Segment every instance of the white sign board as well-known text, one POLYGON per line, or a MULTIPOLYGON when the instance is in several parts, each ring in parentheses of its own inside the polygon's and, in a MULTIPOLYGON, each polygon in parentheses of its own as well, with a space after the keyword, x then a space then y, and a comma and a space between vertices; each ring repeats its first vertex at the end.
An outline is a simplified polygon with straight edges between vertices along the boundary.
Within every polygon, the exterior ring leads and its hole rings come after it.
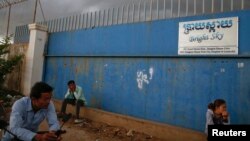
POLYGON ((205 20, 185 22, 180 22, 179 25, 179 31, 178 54, 181 55, 237 55, 238 53, 238 17, 228 17, 230 18, 225 18, 205 20))

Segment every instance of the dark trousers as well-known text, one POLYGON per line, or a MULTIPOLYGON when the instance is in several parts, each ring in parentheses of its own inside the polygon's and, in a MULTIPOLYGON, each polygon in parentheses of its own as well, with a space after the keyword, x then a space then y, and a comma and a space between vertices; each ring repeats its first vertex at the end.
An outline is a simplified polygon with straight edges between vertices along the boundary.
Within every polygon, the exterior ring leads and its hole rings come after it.
POLYGON ((83 106, 84 106, 84 101, 80 100, 68 99, 64 99, 63 104, 62 102, 61 113, 65 113, 67 106, 67 104, 76 105, 76 111, 75 109, 76 114, 76 118, 79 119, 80 107, 83 106))

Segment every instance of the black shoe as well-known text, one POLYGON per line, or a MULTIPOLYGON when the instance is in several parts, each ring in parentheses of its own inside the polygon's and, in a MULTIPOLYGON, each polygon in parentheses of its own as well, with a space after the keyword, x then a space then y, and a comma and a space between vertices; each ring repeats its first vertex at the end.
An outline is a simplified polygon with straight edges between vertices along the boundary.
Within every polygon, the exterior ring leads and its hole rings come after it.
POLYGON ((64 117, 66 114, 64 113, 58 113, 57 115, 57 119, 58 117, 59 119, 64 117))

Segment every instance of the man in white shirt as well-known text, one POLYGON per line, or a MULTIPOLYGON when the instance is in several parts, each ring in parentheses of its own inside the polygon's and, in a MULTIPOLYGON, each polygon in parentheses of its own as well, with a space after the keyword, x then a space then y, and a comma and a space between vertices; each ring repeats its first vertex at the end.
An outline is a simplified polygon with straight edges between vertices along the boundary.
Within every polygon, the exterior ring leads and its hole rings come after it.
POLYGON ((79 118, 80 110, 81 106, 85 106, 86 104, 86 100, 85 98, 81 87, 75 84, 74 80, 70 80, 67 84, 68 84, 68 89, 66 94, 65 95, 65 100, 64 98, 63 103, 61 109, 61 113, 59 114, 63 115, 67 113, 64 112, 66 112, 67 104, 77 105, 76 106, 76 116, 75 123, 80 123, 84 121, 79 118))

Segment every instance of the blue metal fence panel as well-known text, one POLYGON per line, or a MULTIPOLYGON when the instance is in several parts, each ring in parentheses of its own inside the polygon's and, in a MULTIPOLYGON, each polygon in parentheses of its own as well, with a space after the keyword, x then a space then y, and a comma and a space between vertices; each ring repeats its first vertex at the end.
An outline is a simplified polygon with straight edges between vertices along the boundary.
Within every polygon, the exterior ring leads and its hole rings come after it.
POLYGON ((81 30, 69 32, 53 33, 49 36, 48 51, 45 68, 44 80, 50 84, 55 88, 54 94, 56 98, 63 99, 65 93, 67 88, 66 82, 71 79, 76 80, 76 83, 83 87, 89 106, 113 112, 165 123, 196 130, 203 131, 205 126, 205 115, 207 104, 217 98, 222 98, 227 101, 232 123, 237 124, 250 124, 250 113, 245 111, 250 110, 250 74, 250 65, 249 54, 250 52, 248 34, 250 29, 248 29, 250 12, 246 11, 212 15, 166 20, 144 23, 97 28, 92 30, 81 30), (178 23, 184 21, 196 20, 221 17, 229 17, 233 16, 239 16, 239 57, 180 57, 177 55, 178 47, 178 23))
MULTIPOLYGON (((217 1, 218 2, 207 0, 207 2, 203 1, 196 2, 196 0, 180 0, 176 1, 172 0, 143 0, 145 1, 133 2, 129 3, 120 7, 104 9, 103 11, 91 11, 84 14, 80 14, 74 15, 67 17, 48 20, 49 21, 38 22, 38 24, 42 24, 48 27, 48 32, 50 33, 57 32, 61 32, 60 28, 64 31, 69 31, 76 30, 80 28, 88 28, 90 29, 94 27, 103 26, 109 26, 119 24, 135 23, 139 22, 152 21, 186 16, 197 15, 212 13, 224 12, 249 9, 249 4, 245 3, 245 0, 241 0, 235 5, 232 0, 227 1, 223 2, 223 0, 217 1), (82 17, 81 16, 85 17, 82 21, 81 26, 77 26, 78 22, 78 17, 82 17), (220 4, 221 8, 216 10, 215 8, 220 6, 214 6, 220 4), (60 22, 66 18, 67 22, 63 23, 60 22), (121 9, 121 14, 119 14, 119 9, 121 9), (116 22, 114 22, 115 16, 116 14, 116 22), (97 20, 100 24, 95 24, 97 20), (144 17, 140 19, 140 15, 144 17), (228 9, 223 8, 228 6, 228 9), (102 16, 99 15, 102 13, 102 16)), ((27 44, 28 40, 29 34, 25 34, 21 36, 15 36, 15 43, 20 43, 17 41, 26 42, 27 44), (23 40, 24 37, 27 40, 23 40)), ((16 27, 16 31, 15 34, 19 34, 26 30, 22 28, 16 27)))
POLYGON ((213 15, 190 17, 177 19, 165 20, 150 22, 141 23, 126 25, 121 25, 109 27, 101 28, 97 28, 90 30, 78 30, 73 32, 69 32, 55 33, 51 34, 50 39, 49 45, 54 47, 49 49, 49 55, 88 55, 86 56, 92 55, 94 56, 99 55, 132 56, 150 55, 151 56, 176 56, 178 53, 178 30, 179 22, 194 20, 217 18, 238 16, 240 20, 239 21, 239 43, 240 47, 239 51, 240 55, 249 55, 250 51, 249 47, 250 41, 247 36, 240 36, 250 33, 250 28, 248 28, 250 21, 249 17, 250 15, 249 11, 243 11, 239 12, 227 13, 213 15))
POLYGON ((250 70, 250 63, 249 59, 245 59, 197 58, 130 58, 100 58, 64 57, 49 57, 47 60, 47 67, 45 75, 45 80, 56 88, 54 92, 56 98, 62 99, 66 91, 67 87, 66 82, 71 79, 74 79, 78 85, 82 86, 88 102, 88 106, 98 108, 112 112, 128 115, 141 118, 193 129, 203 131, 205 126, 205 115, 207 104, 217 98, 222 98, 227 101, 232 123, 237 124, 250 123, 250 115, 248 111, 250 108, 249 98, 250 100, 250 75, 248 75, 250 70), (245 67, 239 69, 239 63, 244 64, 245 67), (151 77, 150 70, 154 70, 151 77))

